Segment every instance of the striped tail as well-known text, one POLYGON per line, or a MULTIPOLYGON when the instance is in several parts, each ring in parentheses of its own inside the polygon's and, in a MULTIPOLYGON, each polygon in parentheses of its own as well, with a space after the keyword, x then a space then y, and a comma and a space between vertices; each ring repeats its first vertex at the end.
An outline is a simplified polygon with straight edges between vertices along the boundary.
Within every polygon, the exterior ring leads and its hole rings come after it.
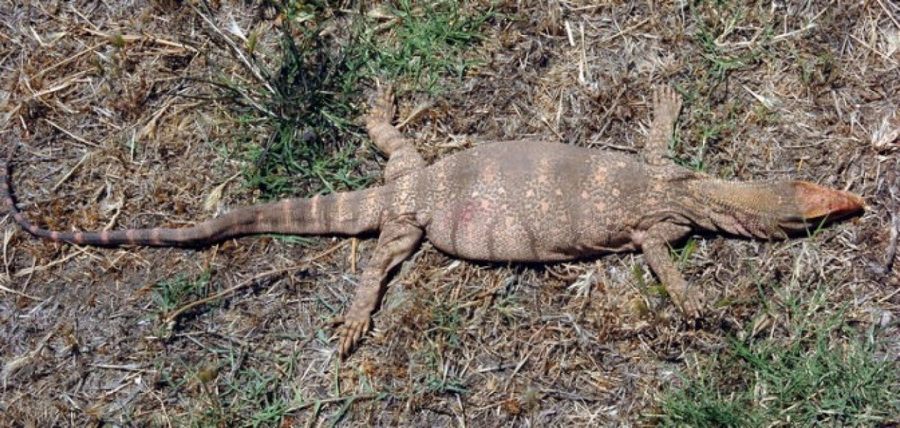
POLYGON ((393 188, 389 186, 303 199, 286 199, 282 201, 239 208, 214 219, 183 228, 154 228, 117 230, 94 232, 63 232, 44 229, 33 224, 21 213, 16 205, 11 186, 10 160, 13 152, 10 148, 10 154, 0 169, 3 199, 14 219, 23 229, 36 236, 59 242, 65 242, 80 245, 105 246, 109 247, 127 245, 169 247, 201 247, 232 238, 249 235, 266 233, 308 235, 354 235, 377 230, 393 188))

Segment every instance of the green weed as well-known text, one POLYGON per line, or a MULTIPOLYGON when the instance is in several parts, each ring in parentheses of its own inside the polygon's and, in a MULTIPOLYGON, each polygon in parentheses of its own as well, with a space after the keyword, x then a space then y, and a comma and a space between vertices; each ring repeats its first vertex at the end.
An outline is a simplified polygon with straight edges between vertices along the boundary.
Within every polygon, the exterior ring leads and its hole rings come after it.
POLYGON ((221 349, 214 351, 228 363, 212 371, 207 363, 199 369, 194 369, 190 385, 196 385, 209 402, 193 414, 187 416, 187 420, 179 421, 179 425, 198 426, 250 426, 254 427, 267 426, 280 426, 289 410, 290 400, 283 392, 285 386, 283 381, 290 380, 296 366, 295 355, 281 359, 279 368, 285 369, 280 376, 268 374, 277 371, 266 368, 246 367, 235 370, 233 376, 219 375, 246 363, 235 349, 221 349))
POLYGON ((662 284, 653 279, 648 283, 645 279, 645 271, 643 266, 638 263, 632 264, 631 272, 636 284, 637 289, 645 296, 660 297, 668 296, 668 292, 662 284))
POLYGON ((684 245, 679 248, 671 248, 671 252, 675 257, 680 267, 684 267, 690 259, 692 255, 696 252, 697 246, 697 241, 694 237, 690 237, 685 241, 684 245))
POLYGON ((491 12, 475 11, 458 1, 413 2, 409 0, 400 0, 386 5, 386 21, 376 19, 361 6, 355 10, 337 10, 324 2, 273 2, 283 17, 279 50, 267 53, 259 46, 258 35, 252 32, 241 48, 257 70, 256 78, 242 84, 222 76, 216 85, 251 114, 238 122, 244 129, 237 141, 236 155, 246 163, 243 176, 247 185, 260 190, 264 200, 292 195, 309 195, 364 187, 375 178, 363 172, 355 155, 356 148, 364 144, 367 137, 360 126, 361 87, 375 79, 384 79, 398 84, 402 90, 438 93, 443 76, 461 76, 475 61, 465 56, 465 47, 480 40, 482 24, 491 16, 491 12), (321 37, 336 24, 349 28, 349 35, 338 37, 321 37), (262 143, 255 138, 261 125, 272 130, 262 143))
POLYGON ((390 8, 391 21, 396 23, 386 37, 379 37, 370 30, 379 28, 370 21, 362 32, 360 48, 368 68, 366 73, 370 76, 382 76, 392 81, 402 83, 407 90, 422 90, 434 95, 442 90, 440 79, 446 75, 461 77, 467 69, 479 62, 464 55, 466 47, 481 40, 480 27, 494 14, 490 11, 472 11, 467 9, 464 3, 457 0, 416 2, 411 0, 397 0, 390 8))
POLYGON ((694 124, 692 133, 699 139, 699 146, 693 149, 693 153, 687 158, 676 158, 675 163, 695 171, 704 172, 707 168, 706 158, 710 149, 729 137, 734 133, 737 127, 736 118, 739 112, 736 105, 730 105, 722 118, 722 113, 712 111, 708 108, 695 109, 691 113, 691 120, 694 124))
POLYGON ((324 14, 323 9, 292 1, 280 8, 284 16, 277 70, 266 72, 271 91, 264 100, 265 110, 272 112, 272 132, 263 144, 245 144, 244 154, 249 163, 243 173, 248 185, 261 190, 265 199, 294 194, 308 182, 319 183, 301 193, 308 195, 322 189, 329 192, 365 186, 373 178, 361 174, 357 168, 359 163, 352 154, 363 137, 352 120, 357 114, 355 88, 361 75, 355 73, 352 60, 340 49, 334 54, 323 37, 318 37, 327 21, 316 19, 324 14))
POLYGON ((429 345, 415 357, 423 360, 423 370, 417 383, 423 386, 425 392, 435 394, 455 393, 460 394, 467 392, 464 379, 445 369, 445 355, 451 354, 462 346, 462 340, 459 333, 463 328, 465 312, 463 308, 438 303, 431 307, 431 320, 424 331, 423 336, 429 345))
POLYGON ((789 323, 787 338, 731 339, 727 348, 718 355, 701 362, 701 366, 684 379, 683 386, 667 390, 662 401, 662 413, 658 421, 664 426, 729 427, 808 426, 856 426, 890 422, 900 411, 900 368, 896 362, 880 357, 874 331, 863 334, 847 324, 841 313, 822 315, 823 292, 806 299, 786 299, 789 323))
MULTIPOLYGON (((748 26, 748 22, 766 18, 753 15, 760 12, 754 6, 739 2, 699 2, 690 6, 690 12, 698 30, 693 34, 694 42, 701 48, 703 61, 698 64, 690 84, 678 90, 684 95, 685 103, 689 110, 685 110, 686 126, 670 147, 675 153, 682 140, 697 145, 693 148, 684 147, 687 157, 676 158, 675 163, 702 173, 708 169, 707 158, 710 151, 715 149, 720 142, 725 141, 734 134, 741 112, 737 103, 726 104, 724 112, 715 105, 721 103, 715 95, 721 93, 723 86, 728 85, 730 75, 735 72, 752 69, 758 65, 767 53, 762 42, 739 49, 730 48, 728 43, 745 41, 743 37, 734 37, 735 33, 748 26)), ((762 37, 771 32, 768 26, 763 29, 762 37)))
POLYGON ((195 278, 190 278, 186 275, 182 274, 177 275, 175 278, 163 281, 154 286, 152 299, 159 313, 165 314, 182 306, 189 301, 206 295, 207 287, 211 277, 211 271, 206 271, 195 278))
MULTIPOLYGON (((744 69, 755 65, 762 54, 761 47, 762 43, 755 44, 753 48, 736 50, 723 48, 729 36, 739 28, 745 25, 745 21, 753 19, 749 16, 753 11, 749 8, 756 7, 740 2, 720 2, 716 5, 701 4, 691 9, 699 28, 696 34, 696 41, 703 51, 702 55, 708 66, 706 77, 711 78, 717 84, 725 80, 731 72, 744 69)), ((772 33, 771 24, 766 24, 760 41, 770 38, 772 33)))

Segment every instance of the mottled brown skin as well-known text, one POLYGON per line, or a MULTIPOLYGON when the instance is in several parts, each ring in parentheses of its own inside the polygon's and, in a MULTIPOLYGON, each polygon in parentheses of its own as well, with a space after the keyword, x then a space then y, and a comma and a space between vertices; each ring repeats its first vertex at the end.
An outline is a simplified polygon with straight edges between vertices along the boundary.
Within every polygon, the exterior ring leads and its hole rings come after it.
POLYGON ((485 144, 456 153, 429 166, 392 124, 393 100, 390 90, 382 91, 367 119, 367 129, 374 144, 388 156, 383 186, 366 190, 245 207, 191 227, 175 229, 139 229, 93 232, 55 232, 32 225, 16 208, 9 183, 8 161, 2 170, 3 194, 16 222, 32 234, 55 241, 86 245, 112 246, 125 245, 198 247, 240 236, 263 233, 352 235, 379 230, 378 242, 362 276, 356 294, 344 317, 337 321, 340 353, 345 356, 370 327, 372 313, 378 308, 390 271, 415 251, 423 237, 448 254, 478 261, 550 262, 582 258, 611 252, 640 251, 675 303, 687 317, 699 317, 701 299, 680 274, 669 255, 669 245, 696 231, 710 231, 761 239, 781 239, 819 225, 824 218, 831 220, 862 210, 863 200, 857 195, 800 181, 753 183, 726 182, 675 165, 666 158, 667 145, 681 105, 680 96, 669 88, 655 90, 653 101, 654 114, 642 162, 626 155, 538 141, 519 141, 485 144))

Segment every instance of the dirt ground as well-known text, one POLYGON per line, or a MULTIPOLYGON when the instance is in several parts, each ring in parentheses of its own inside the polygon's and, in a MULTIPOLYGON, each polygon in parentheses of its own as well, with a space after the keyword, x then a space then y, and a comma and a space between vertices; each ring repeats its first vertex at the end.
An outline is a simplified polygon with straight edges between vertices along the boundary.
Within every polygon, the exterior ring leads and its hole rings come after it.
MULTIPOLYGON (((863 194, 870 208, 860 217, 827 228, 806 239, 764 243, 710 236, 694 239, 682 270, 712 304, 701 324, 686 323, 654 283, 639 254, 615 255, 582 262, 545 265, 485 264, 458 261, 425 244, 394 278, 369 338, 347 361, 338 360, 327 321, 345 308, 373 240, 245 238, 201 250, 84 248, 41 241, 20 230, 9 216, 0 217, 3 269, 0 273, 0 426, 154 425, 348 425, 469 426, 654 425, 663 394, 738 336, 791 337, 787 300, 823 298, 809 315, 838 312, 861 332, 878 331, 881 357, 896 360, 900 354, 900 266, 884 273, 894 227, 900 227, 900 114, 900 9, 894 2, 769 2, 747 5, 632 2, 549 1, 500 1, 466 56, 480 62, 461 77, 446 77, 444 93, 406 92, 397 99, 400 119, 429 102, 431 106, 402 128, 429 160, 487 141, 533 137, 608 150, 639 152, 646 134, 652 85, 670 84, 686 95, 673 154, 686 165, 722 178, 748 180, 797 178, 863 194)), ((272 133, 209 83, 218 74, 253 80, 189 1, 49 1, 0 2, 0 94, 3 147, 17 143, 14 182, 20 208, 36 223, 60 230, 186 225, 258 199, 260 190, 243 184, 239 144, 264 143, 272 133)), ((211 18, 222 26, 260 29, 260 50, 277 49, 275 23, 264 4, 214 1, 211 18)), ((368 143, 354 148, 360 174, 377 174, 384 161, 368 143)), ((331 9, 336 23, 359 11, 357 5, 335 4, 331 9)), ((366 80, 358 90, 362 101, 373 83, 366 80)))

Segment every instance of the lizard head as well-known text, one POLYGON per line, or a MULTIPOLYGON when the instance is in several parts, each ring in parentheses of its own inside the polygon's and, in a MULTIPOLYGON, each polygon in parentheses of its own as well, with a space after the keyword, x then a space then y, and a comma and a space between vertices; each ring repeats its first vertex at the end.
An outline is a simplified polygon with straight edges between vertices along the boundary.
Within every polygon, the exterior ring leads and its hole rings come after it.
POLYGON ((836 220, 862 211, 866 207, 863 198, 853 193, 821 186, 806 181, 793 181, 789 183, 794 190, 794 201, 802 218, 807 222, 811 221, 818 221, 825 218, 836 220))
POLYGON ((766 239, 779 238, 805 233, 827 223, 861 212, 865 207, 864 200, 859 196, 850 192, 830 188, 804 181, 781 181, 750 183, 738 183, 713 180, 703 180, 695 189, 706 206, 704 211, 714 229, 720 229, 739 235, 766 239))

